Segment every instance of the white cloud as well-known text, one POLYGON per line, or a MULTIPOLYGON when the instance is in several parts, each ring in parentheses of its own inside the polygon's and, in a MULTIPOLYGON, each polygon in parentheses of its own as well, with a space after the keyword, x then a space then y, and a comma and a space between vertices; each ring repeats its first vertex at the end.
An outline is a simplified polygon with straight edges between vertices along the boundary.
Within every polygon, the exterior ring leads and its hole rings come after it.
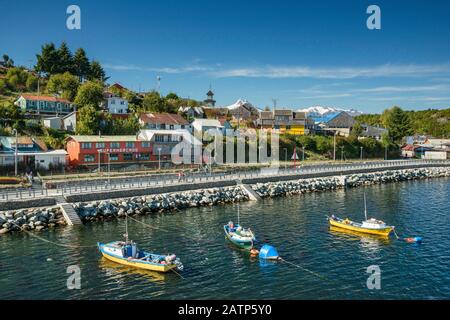
POLYGON ((158 72, 172 74, 201 72, 213 77, 222 78, 238 77, 259 78, 306 78, 329 79, 342 79, 365 78, 388 77, 414 77, 436 75, 440 75, 450 73, 450 64, 434 65, 394 65, 390 64, 364 67, 319 67, 297 66, 281 66, 251 67, 225 68, 219 64, 211 66, 194 63, 195 64, 179 67, 144 67, 133 65, 114 65, 106 64, 105 68, 118 71, 133 71, 158 72))

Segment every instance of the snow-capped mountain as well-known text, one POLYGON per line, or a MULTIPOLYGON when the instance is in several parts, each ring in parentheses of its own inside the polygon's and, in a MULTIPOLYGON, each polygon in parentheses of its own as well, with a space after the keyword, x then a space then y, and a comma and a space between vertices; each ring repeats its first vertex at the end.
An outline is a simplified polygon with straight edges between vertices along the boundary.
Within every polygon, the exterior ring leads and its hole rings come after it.
POLYGON ((353 109, 347 109, 336 107, 335 107, 314 106, 308 108, 297 110, 300 112, 304 112, 310 115, 321 116, 336 112, 344 111, 346 112, 353 117, 356 116, 363 114, 363 112, 353 109))

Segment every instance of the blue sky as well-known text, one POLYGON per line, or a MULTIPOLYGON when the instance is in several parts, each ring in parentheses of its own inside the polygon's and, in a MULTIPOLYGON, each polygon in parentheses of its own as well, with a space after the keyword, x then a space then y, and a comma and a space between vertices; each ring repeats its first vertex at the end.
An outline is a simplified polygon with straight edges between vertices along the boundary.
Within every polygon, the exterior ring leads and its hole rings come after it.
POLYGON ((379 1, 352 0, 340 1, 242 1, 167 0, 161 1, 60 1, 0 1, 0 6, 5 13, 0 20, 0 53, 8 53, 19 65, 35 64, 35 55, 43 43, 66 41, 73 50, 79 47, 85 48, 89 56, 98 60, 104 65, 111 82, 116 81, 135 90, 148 90, 156 88, 156 76, 162 76, 161 93, 175 92, 182 96, 203 99, 211 84, 219 105, 231 104, 239 98, 244 98, 262 108, 277 99, 279 107, 301 108, 316 105, 354 108, 367 112, 378 112, 393 105, 399 105, 405 109, 450 108, 450 1, 379 1), (67 30, 66 25, 66 9, 71 3, 81 7, 81 30, 67 30), (381 30, 368 30, 366 26, 366 8, 374 3, 381 8, 381 30))

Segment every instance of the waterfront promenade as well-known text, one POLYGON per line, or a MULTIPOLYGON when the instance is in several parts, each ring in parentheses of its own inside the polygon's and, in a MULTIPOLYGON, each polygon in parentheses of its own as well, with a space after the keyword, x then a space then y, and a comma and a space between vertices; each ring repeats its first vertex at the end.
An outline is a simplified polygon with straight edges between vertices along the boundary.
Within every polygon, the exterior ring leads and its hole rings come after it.
POLYGON ((59 184, 53 189, 46 188, 23 190, 18 189, 0 192, 0 211, 39 206, 48 206, 55 205, 63 200, 69 202, 88 201, 137 195, 163 193, 206 188, 231 186, 241 182, 251 184, 262 182, 282 181, 289 180, 369 172, 415 168, 438 167, 450 166, 450 161, 446 160, 392 160, 386 161, 346 164, 326 164, 302 166, 295 168, 268 168, 230 173, 199 173, 191 174, 180 180, 174 176, 144 176, 128 178, 78 181, 71 184, 59 184))

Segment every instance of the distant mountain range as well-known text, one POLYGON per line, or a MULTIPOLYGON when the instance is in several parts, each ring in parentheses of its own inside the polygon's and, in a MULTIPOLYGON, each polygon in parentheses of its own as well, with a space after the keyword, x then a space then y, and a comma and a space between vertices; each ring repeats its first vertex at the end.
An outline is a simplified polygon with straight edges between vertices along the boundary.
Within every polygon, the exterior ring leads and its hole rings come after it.
POLYGON ((313 106, 308 108, 297 110, 300 112, 304 112, 310 115, 317 116, 324 116, 332 113, 344 111, 348 113, 350 115, 354 117, 363 114, 363 112, 353 109, 345 109, 337 107, 331 107, 317 106, 313 106))

